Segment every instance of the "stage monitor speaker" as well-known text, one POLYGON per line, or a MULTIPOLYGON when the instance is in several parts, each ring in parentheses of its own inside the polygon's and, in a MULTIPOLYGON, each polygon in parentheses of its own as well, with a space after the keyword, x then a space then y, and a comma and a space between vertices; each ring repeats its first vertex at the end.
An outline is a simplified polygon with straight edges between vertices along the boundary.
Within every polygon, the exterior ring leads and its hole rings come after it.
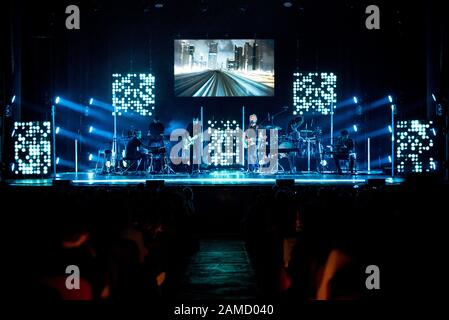
POLYGON ((294 187, 295 185, 295 180, 293 179, 276 179, 276 185, 279 187, 294 187))
POLYGON ((368 186, 375 187, 381 187, 385 186, 385 181, 386 183, 385 179, 368 179, 367 182, 368 186))
POLYGON ((155 189, 159 189, 164 187, 165 183, 165 180, 146 180, 145 184, 147 188, 155 189))

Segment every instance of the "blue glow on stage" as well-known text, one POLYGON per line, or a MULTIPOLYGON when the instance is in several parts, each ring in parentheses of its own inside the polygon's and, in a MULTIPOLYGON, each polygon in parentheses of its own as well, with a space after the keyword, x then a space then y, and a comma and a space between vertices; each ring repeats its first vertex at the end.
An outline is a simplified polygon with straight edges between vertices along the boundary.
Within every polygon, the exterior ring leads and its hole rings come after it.
MULTIPOLYGON (((332 185, 333 186, 350 186, 363 185, 367 184, 369 179, 384 179, 388 185, 395 185, 403 183, 403 179, 399 177, 392 178, 379 172, 368 174, 363 173, 356 175, 343 175, 311 173, 289 174, 275 174, 271 175, 253 174, 237 171, 226 171, 222 172, 214 172, 190 175, 183 173, 172 174, 168 175, 164 174, 148 175, 141 174, 127 175, 98 175, 93 172, 73 173, 59 173, 55 180, 69 180, 73 186, 135 186, 141 184, 145 184, 146 181, 164 181, 165 185, 172 186, 239 186, 273 186, 277 180, 283 180, 290 179, 294 180, 295 185, 320 186, 332 185)), ((23 179, 9 181, 10 185, 23 186, 33 186, 52 185, 52 179, 23 179)))
MULTIPOLYGON (((73 180, 72 183, 82 185, 86 184, 90 185, 107 184, 111 184, 115 185, 120 184, 139 184, 147 182, 145 181, 163 180, 166 184, 173 185, 178 185, 182 184, 189 185, 272 185, 276 183, 276 178, 165 178, 161 177, 159 178, 135 179, 118 179, 114 178, 110 179, 101 179, 73 180)), ((295 184, 359 184, 359 183, 363 184, 368 181, 365 179, 315 179, 304 178, 302 179, 294 179, 295 184)))

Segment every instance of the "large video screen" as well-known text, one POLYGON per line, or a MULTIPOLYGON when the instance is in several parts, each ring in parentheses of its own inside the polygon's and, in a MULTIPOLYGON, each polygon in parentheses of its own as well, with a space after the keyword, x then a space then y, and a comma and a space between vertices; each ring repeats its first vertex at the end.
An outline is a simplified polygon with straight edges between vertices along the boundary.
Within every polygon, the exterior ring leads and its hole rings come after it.
POLYGON ((274 96, 274 40, 260 39, 245 39, 231 40, 227 39, 215 40, 175 40, 174 47, 174 71, 175 95, 179 97, 229 97, 274 96))

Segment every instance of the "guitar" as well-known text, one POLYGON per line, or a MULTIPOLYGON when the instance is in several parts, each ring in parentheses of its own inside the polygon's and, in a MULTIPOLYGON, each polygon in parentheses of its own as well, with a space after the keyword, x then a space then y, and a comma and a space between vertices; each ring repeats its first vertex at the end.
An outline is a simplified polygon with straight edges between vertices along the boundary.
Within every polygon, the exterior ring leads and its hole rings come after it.
POLYGON ((185 150, 186 148, 186 150, 190 148, 190 146, 193 146, 195 142, 200 136, 198 133, 197 135, 196 135, 192 137, 188 136, 184 141, 184 145, 183 146, 185 150))
POLYGON ((245 137, 244 142, 243 140, 243 145, 245 149, 251 146, 255 146, 257 143, 256 138, 254 137, 245 137))

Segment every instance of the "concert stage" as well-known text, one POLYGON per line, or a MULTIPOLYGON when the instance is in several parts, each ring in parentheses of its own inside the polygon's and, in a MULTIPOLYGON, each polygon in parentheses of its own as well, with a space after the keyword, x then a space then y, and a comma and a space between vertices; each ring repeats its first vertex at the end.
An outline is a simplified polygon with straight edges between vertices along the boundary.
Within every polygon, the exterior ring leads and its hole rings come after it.
POLYGON ((379 170, 370 173, 364 172, 354 175, 321 174, 317 173, 277 174, 254 174, 238 171, 213 171, 197 174, 162 174, 156 175, 140 174, 118 175, 100 175, 92 172, 74 173, 58 173, 56 179, 20 179, 6 181, 11 186, 51 186, 54 180, 61 180, 70 181, 73 186, 128 186, 144 184, 148 181, 159 181, 163 180, 165 185, 172 186, 268 186, 275 184, 277 180, 294 180, 295 185, 322 186, 330 185, 334 186, 367 185, 370 179, 385 179, 385 185, 399 185, 405 180, 400 177, 393 177, 382 174, 379 170))

